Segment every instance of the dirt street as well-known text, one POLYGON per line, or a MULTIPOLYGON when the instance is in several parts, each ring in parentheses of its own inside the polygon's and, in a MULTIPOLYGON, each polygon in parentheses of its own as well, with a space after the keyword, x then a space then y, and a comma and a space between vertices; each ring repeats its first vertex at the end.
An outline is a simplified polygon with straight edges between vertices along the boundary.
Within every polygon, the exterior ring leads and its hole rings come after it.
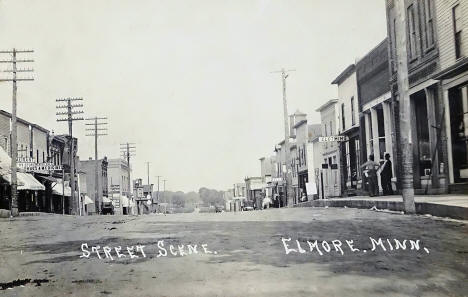
POLYGON ((53 215, 0 220, 0 296, 269 296, 468 296, 468 223, 425 216, 413 216, 367 210, 327 208, 300 208, 294 209, 275 209, 238 213, 221 213, 130 216, 98 216, 80 217, 53 215))

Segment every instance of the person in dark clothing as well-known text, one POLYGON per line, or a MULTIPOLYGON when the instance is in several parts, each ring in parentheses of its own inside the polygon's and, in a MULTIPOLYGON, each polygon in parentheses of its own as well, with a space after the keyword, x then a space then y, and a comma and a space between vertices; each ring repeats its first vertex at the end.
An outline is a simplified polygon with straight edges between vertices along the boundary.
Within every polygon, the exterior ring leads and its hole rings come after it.
POLYGON ((392 171, 392 164, 390 160, 390 154, 386 152, 385 157, 385 161, 383 165, 382 164, 383 167, 380 174, 383 192, 384 195, 393 195, 393 191, 391 182, 392 176, 393 178, 392 171))

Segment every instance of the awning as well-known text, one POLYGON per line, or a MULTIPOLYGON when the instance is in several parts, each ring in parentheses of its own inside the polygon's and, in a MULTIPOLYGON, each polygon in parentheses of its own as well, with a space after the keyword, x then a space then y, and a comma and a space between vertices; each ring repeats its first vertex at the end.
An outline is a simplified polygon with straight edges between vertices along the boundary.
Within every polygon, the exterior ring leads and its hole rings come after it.
POLYGON ((67 186, 66 184, 65 188, 61 182, 56 182, 52 184, 52 188, 53 194, 62 196, 60 195, 64 194, 64 196, 71 197, 71 187, 67 186))
MULTIPOLYGON (((17 172, 17 177, 18 185, 17 189, 20 190, 45 190, 45 187, 38 180, 34 178, 34 176, 28 173, 21 172, 17 172)), ((2 177, 9 182, 11 185, 11 174, 7 174, 2 177)))
POLYGON ((127 197, 123 195, 121 196, 119 195, 118 197, 114 196, 113 199, 115 200, 120 199, 120 200, 122 207, 129 207, 129 201, 127 197))
POLYGON ((111 203, 112 202, 108 197, 104 196, 103 195, 102 200, 104 203, 111 203))
POLYGON ((84 198, 83 204, 86 205, 90 204, 94 204, 94 202, 89 196, 85 195, 84 198))
POLYGON ((51 176, 36 175, 36 176, 38 179, 52 182, 57 182, 57 178, 55 178, 51 176))

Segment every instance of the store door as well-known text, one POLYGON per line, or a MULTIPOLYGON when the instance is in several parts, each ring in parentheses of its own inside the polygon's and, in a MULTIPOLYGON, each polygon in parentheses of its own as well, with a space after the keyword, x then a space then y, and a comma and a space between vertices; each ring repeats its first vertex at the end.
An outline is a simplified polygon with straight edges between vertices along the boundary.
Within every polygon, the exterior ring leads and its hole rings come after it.
POLYGON ((468 101, 467 86, 457 87, 449 90, 449 100, 450 116, 451 128, 452 148, 452 152, 454 176, 454 182, 459 183, 468 182, 468 101))

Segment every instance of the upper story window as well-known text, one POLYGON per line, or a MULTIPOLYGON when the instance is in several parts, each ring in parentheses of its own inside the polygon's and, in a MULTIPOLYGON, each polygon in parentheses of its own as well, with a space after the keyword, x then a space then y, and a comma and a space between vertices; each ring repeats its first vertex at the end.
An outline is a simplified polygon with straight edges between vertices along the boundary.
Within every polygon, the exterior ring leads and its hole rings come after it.
POLYGON ((427 49, 431 48, 434 44, 434 30, 433 17, 432 4, 432 0, 423 0, 423 15, 425 24, 424 25, 424 35, 425 39, 424 44, 425 48, 427 49))
POLYGON ((408 41, 409 58, 412 59, 416 58, 416 46, 417 42, 416 35, 416 29, 415 10, 414 6, 412 3, 407 9, 407 29, 408 37, 409 43, 408 41))
POLYGON ((455 54, 457 59, 463 56, 462 32, 462 28, 461 9, 459 4, 455 5, 452 10, 453 20, 455 48, 455 54))
POLYGON ((342 131, 345 131, 345 107, 343 102, 341 105, 341 106, 342 126, 342 131))
POLYGON ((352 126, 356 125, 355 124, 355 116, 354 101, 354 97, 351 97, 351 114, 352 126))

